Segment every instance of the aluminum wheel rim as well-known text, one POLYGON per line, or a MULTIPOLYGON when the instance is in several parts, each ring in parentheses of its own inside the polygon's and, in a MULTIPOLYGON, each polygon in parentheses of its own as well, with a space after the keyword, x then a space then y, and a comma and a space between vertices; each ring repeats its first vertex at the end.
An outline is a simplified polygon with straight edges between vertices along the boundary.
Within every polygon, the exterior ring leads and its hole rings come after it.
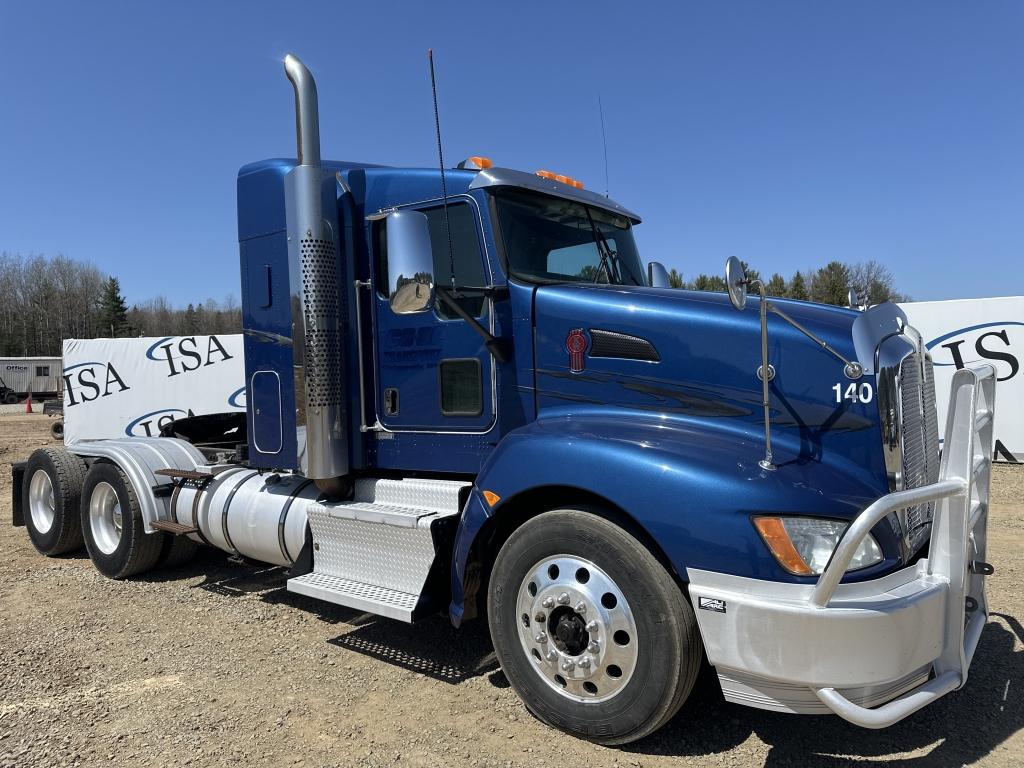
POLYGON ((53 525, 55 516, 55 506, 54 491, 51 479, 45 470, 40 469, 34 473, 30 482, 29 493, 29 505, 32 522, 35 529, 42 534, 49 532, 53 525))
POLYGON ((603 570, 588 560, 564 554, 544 558, 532 567, 520 585, 517 600, 517 621, 521 646, 531 665, 546 684, 561 695, 579 702, 599 702, 611 699, 625 688, 636 668, 639 641, 635 620, 623 592, 603 570), (585 636, 567 643, 557 630, 565 619, 576 628, 584 621, 585 636))
POLYGON ((94 543, 101 552, 108 555, 113 553, 120 543, 122 531, 122 515, 120 503, 115 490, 109 483, 101 482, 94 487, 90 499, 89 508, 90 526, 94 543))

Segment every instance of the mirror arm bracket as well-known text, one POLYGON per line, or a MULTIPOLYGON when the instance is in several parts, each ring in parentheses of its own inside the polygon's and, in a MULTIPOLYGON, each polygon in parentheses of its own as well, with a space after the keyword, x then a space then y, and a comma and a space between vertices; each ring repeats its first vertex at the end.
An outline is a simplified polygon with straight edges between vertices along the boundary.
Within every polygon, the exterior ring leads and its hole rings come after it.
POLYGON ((507 339, 496 337, 480 324, 477 319, 464 310, 452 296, 448 289, 437 286, 435 290, 438 297, 461 319, 468 323, 472 329, 484 339, 486 347, 492 356, 500 363, 505 363, 511 360, 511 345, 507 339))
POLYGON ((819 346, 841 361, 844 365, 844 373, 848 378, 855 380, 861 377, 864 372, 863 366, 857 362, 849 360, 832 347, 828 343, 806 328, 783 311, 773 302, 767 301, 767 308, 779 316, 819 346))

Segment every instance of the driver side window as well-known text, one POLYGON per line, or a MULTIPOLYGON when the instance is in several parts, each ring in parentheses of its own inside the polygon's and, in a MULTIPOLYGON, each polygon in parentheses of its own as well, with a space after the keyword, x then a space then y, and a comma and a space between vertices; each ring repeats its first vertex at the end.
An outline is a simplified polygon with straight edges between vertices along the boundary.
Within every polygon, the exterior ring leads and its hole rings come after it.
MULTIPOLYGON (((476 217, 472 206, 464 202, 448 202, 448 217, 450 228, 452 260, 449 255, 449 241, 446 231, 444 205, 418 209, 427 216, 434 262, 434 277, 439 287, 450 287, 453 260, 456 286, 483 286, 487 284, 483 264, 483 255, 478 234, 476 217)), ((374 223, 374 236, 379 287, 383 285, 380 277, 387 274, 387 249, 386 222, 381 220, 374 223)), ((483 295, 466 294, 455 299, 467 313, 478 318, 486 315, 488 305, 483 295)), ((435 309, 442 319, 457 319, 457 315, 444 302, 438 302, 435 309)))

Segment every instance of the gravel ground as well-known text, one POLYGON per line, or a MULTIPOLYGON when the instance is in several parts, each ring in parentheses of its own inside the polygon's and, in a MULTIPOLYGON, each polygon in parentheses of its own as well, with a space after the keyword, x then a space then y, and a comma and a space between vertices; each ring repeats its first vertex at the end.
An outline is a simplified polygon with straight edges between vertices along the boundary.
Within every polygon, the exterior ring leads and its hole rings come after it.
MULTIPOLYGON (((884 732, 861 730, 833 717, 801 717, 763 712, 725 703, 707 672, 678 718, 652 737, 623 749, 602 748, 559 734, 536 722, 520 703, 494 661, 485 626, 476 621, 456 633, 441 616, 411 627, 287 593, 282 569, 256 569, 230 563, 224 555, 208 549, 189 565, 120 583, 99 576, 83 552, 50 560, 35 553, 23 529, 10 528, 10 475, 0 469, 0 714, 0 767, 25 768, 52 766, 586 766, 786 765, 1013 766, 1024 764, 1024 631, 1018 618, 1024 611, 1024 467, 998 468, 990 527, 990 555, 998 571, 989 584, 993 618, 983 636, 967 687, 884 732)), ((39 415, 0 415, 0 465, 23 458, 35 447, 48 444, 49 419, 39 415)))

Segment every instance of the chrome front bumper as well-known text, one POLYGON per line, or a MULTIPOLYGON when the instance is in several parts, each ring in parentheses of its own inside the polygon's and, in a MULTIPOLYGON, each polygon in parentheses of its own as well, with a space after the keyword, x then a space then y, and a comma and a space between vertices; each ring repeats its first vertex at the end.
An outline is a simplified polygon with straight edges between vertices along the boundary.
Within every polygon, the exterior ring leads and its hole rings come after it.
POLYGON ((961 370, 954 375, 939 479, 936 483, 883 496, 865 509, 850 525, 816 584, 789 584, 688 569, 690 594, 710 663, 715 666, 726 698, 742 705, 800 713, 834 713, 858 725, 877 729, 888 726, 963 685, 988 614, 984 577, 990 570, 985 561, 995 376, 992 366, 961 370), (928 558, 898 572, 871 581, 840 584, 856 550, 871 528, 893 511, 935 500, 936 504, 928 558))

